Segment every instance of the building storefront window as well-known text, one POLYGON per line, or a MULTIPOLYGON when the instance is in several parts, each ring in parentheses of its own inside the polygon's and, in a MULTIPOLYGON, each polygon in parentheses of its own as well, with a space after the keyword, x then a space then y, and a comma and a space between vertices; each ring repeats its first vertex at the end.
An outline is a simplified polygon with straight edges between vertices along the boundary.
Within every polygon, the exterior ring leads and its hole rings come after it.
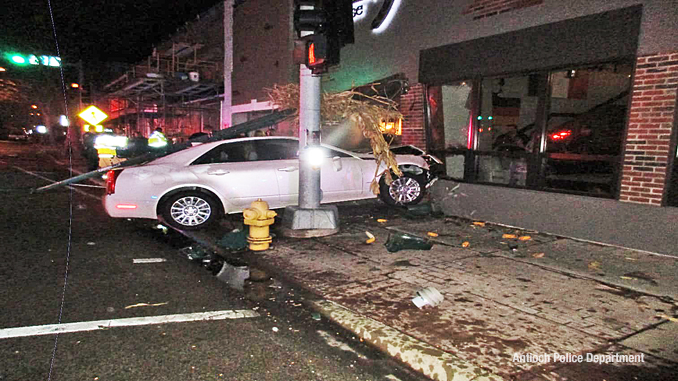
POLYGON ((444 141, 444 146, 435 143, 431 148, 441 156, 445 157, 447 174, 450 178, 472 182, 612 198, 616 197, 620 174, 621 155, 626 123, 632 68, 632 64, 627 62, 606 63, 523 74, 481 78, 428 88, 429 125, 435 141, 444 141))

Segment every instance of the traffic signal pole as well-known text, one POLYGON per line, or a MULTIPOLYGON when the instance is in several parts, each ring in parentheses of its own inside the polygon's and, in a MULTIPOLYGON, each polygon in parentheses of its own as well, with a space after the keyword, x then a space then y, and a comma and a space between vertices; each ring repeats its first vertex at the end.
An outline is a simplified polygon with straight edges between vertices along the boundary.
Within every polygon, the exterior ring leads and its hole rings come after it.
POLYGON ((320 143, 320 117, 321 95, 321 76, 312 74, 311 70, 304 65, 300 65, 300 78, 299 141, 300 162, 299 173, 299 207, 303 209, 315 209, 319 207, 321 199, 320 176, 320 168, 311 166, 308 153, 319 147, 320 143))
MULTIPOLYGON (((299 134, 300 140, 299 153, 299 198, 298 206, 290 206, 286 208, 283 217, 283 235, 290 237, 303 238, 319 237, 335 234, 339 231, 338 224, 338 208, 333 205, 320 205, 322 199, 321 182, 321 169, 323 165, 332 165, 328 162, 315 162, 323 156, 328 156, 321 150, 320 141, 321 136, 320 125, 321 87, 321 76, 312 74, 311 70, 304 65, 300 65, 300 85, 299 134)), ((327 157, 321 158, 327 161, 327 157)))
POLYGON ((327 72, 328 67, 339 64, 339 50, 345 45, 354 42, 352 0, 295 0, 294 26, 299 38, 303 42, 305 63, 300 65, 299 135, 300 140, 299 153, 299 205, 287 207, 283 216, 283 235, 300 238, 324 236, 338 233, 338 211, 335 205, 320 205, 322 200, 321 181, 321 167, 331 165, 326 151, 320 146, 321 136, 321 74, 327 72))

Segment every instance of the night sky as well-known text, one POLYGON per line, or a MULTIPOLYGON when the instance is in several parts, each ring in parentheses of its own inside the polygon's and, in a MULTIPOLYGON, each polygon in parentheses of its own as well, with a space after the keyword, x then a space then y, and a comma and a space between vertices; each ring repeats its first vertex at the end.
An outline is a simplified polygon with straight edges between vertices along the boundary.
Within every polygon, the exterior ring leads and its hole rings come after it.
POLYGON ((12 50, 17 52, 56 55, 56 47, 50 12, 50 3, 56 26, 56 36, 61 57, 66 60, 76 61, 82 59, 87 65, 93 65, 99 62, 113 62, 136 63, 151 54, 153 44, 165 40, 179 27, 223 0, 0 0, 0 50, 12 50))

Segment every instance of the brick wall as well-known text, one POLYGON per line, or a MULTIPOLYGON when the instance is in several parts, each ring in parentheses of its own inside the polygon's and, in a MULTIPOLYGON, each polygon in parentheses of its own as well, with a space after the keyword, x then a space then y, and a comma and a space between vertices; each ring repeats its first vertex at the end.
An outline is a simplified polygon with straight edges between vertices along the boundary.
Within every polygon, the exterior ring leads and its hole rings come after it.
POLYGON ((531 6, 542 4, 544 0, 474 0, 461 14, 472 14, 474 20, 480 19, 508 12, 514 10, 531 6))
POLYGON ((400 106, 399 110, 404 116, 402 127, 402 144, 411 144, 426 150, 426 142, 424 122, 424 86, 421 84, 416 84, 411 86, 408 93, 401 96, 400 106))
POLYGON ((638 57, 633 86, 632 101, 629 118, 629 125, 624 156, 620 197, 621 201, 655 205, 660 205, 665 186, 669 156, 670 138, 674 124, 674 109, 676 104, 678 84, 678 52, 674 52, 638 57))

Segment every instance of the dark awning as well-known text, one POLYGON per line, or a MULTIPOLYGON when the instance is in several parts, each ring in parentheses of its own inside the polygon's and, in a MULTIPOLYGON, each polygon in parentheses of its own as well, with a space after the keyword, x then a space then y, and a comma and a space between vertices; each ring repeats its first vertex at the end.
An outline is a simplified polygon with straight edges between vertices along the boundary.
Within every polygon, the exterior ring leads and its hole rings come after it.
POLYGON ((470 79, 479 76, 491 76, 589 63, 595 63, 636 56, 642 11, 642 5, 630 7, 529 28, 493 36, 422 50, 420 54, 419 82, 429 84, 441 84, 470 79))

